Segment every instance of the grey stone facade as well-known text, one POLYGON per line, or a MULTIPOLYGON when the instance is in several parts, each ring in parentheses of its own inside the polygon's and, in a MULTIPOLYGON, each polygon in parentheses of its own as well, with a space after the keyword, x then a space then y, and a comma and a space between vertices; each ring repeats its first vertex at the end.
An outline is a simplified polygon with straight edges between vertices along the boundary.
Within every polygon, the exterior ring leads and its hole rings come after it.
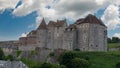
POLYGON ((38 46, 50 49, 62 49, 69 50, 80 49, 82 51, 107 51, 107 27, 103 24, 101 20, 98 19, 94 16, 90 14, 86 17, 87 18, 77 20, 75 23, 68 26, 67 25, 66 20, 60 20, 56 22, 52 21, 50 21, 48 25, 46 25, 44 19, 43 20, 38 28, 39 28, 37 33, 38 42, 40 42, 36 45, 40 45, 38 46))

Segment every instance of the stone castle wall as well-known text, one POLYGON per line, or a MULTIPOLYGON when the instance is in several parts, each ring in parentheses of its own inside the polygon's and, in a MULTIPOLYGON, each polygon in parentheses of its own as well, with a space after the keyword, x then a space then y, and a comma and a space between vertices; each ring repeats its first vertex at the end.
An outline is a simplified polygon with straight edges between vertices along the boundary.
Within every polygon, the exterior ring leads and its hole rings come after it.
POLYGON ((97 19, 96 17, 92 15, 88 15, 86 18, 77 20, 74 24, 68 26, 66 22, 66 20, 59 20, 56 22, 51 21, 50 24, 47 25, 45 22, 45 20, 43 19, 40 25, 37 29, 30 32, 27 36, 28 37, 22 37, 20 38, 18 44, 16 45, 19 45, 19 49, 22 50, 33 50, 37 47, 45 48, 50 49, 62 49, 69 50, 80 49, 82 51, 107 51, 107 27, 103 24, 101 20, 97 19))

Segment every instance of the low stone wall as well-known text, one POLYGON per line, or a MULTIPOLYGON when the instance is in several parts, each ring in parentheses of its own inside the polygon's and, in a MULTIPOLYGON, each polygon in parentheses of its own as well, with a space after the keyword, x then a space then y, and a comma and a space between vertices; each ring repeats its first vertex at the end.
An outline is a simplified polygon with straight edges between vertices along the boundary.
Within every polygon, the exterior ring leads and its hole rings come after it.
POLYGON ((25 64, 20 61, 6 61, 0 60, 0 68, 28 68, 25 64))
POLYGON ((120 51, 120 47, 115 47, 117 48, 109 48, 108 51, 120 51))
POLYGON ((59 49, 51 50, 53 49, 43 48, 38 47, 34 50, 30 51, 22 51, 21 56, 23 58, 29 59, 28 58, 35 60, 37 62, 42 61, 45 62, 43 61, 54 63, 58 63, 57 58, 58 60, 58 58, 64 50, 59 49), (52 56, 49 54, 53 53, 53 55, 52 56))

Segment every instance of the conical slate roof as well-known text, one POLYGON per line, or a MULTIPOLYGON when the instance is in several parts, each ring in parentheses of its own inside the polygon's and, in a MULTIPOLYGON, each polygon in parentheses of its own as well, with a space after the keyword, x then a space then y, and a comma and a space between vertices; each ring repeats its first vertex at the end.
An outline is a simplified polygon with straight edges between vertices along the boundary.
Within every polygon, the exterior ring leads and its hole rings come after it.
POLYGON ((44 17, 41 23, 38 28, 39 29, 46 29, 47 27, 46 23, 44 19, 44 17))
POLYGON ((105 26, 104 23, 95 16, 91 14, 89 14, 86 18, 77 20, 76 22, 77 24, 86 23, 99 24, 105 26))

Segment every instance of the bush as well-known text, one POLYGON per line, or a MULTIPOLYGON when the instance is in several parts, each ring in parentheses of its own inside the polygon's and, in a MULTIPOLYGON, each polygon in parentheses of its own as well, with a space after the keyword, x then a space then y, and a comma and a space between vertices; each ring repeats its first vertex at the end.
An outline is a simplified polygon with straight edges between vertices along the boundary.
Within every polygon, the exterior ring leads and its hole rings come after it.
POLYGON ((17 52, 16 50, 17 58, 21 53, 23 51, 18 50, 17 52))
POLYGON ((48 63, 43 63, 40 68, 60 68, 59 65, 48 63))
POLYGON ((68 68, 70 67, 70 61, 75 58, 75 54, 71 52, 65 52, 67 53, 63 53, 59 58, 59 63, 62 65, 64 65, 68 68))
POLYGON ((11 55, 9 55, 5 57, 7 61, 8 60, 13 61, 14 59, 15 58, 11 55))
POLYGON ((55 54, 56 53, 52 52, 48 55, 51 57, 55 55, 55 54))
POLYGON ((60 65, 60 68, 68 68, 66 66, 62 65, 60 65))
POLYGON ((116 68, 120 68, 120 62, 119 61, 116 65, 116 68))
POLYGON ((37 68, 35 67, 36 65, 36 61, 33 60, 29 58, 21 58, 21 61, 25 64, 30 68, 37 68))
POLYGON ((87 60, 78 58, 75 58, 71 60, 71 68, 88 68, 89 66, 89 64, 87 60))
POLYGON ((80 49, 74 49, 74 51, 80 51, 80 49))
POLYGON ((0 60, 4 60, 5 58, 5 56, 3 51, 0 47, 0 60))

